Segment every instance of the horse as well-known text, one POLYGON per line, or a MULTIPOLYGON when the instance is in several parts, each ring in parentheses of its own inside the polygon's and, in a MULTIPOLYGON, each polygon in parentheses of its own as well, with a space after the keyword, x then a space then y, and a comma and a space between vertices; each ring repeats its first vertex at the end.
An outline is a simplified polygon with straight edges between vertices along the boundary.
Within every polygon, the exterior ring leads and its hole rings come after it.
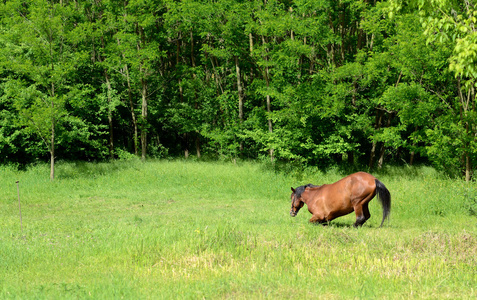
POLYGON ((381 182, 372 175, 365 172, 358 172, 347 176, 340 180, 334 183, 321 185, 321 186, 309 184, 295 188, 292 187, 290 216, 295 217, 300 209, 306 204, 312 216, 309 221, 313 223, 327 224, 334 219, 348 214, 355 211, 356 217, 355 227, 362 226, 370 217, 368 203, 377 195, 381 203, 383 211, 383 217, 380 227, 382 227, 385 220, 389 217, 391 206, 391 196, 389 191, 382 182, 381 182))

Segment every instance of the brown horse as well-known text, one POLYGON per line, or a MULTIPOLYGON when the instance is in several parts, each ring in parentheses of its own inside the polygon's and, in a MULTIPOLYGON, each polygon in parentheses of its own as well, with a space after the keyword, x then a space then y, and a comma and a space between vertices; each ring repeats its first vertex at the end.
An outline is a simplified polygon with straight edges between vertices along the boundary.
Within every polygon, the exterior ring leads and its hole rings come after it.
POLYGON ((294 218, 306 202, 309 212, 313 215, 309 221, 315 223, 326 223, 336 218, 350 213, 355 211, 356 217, 355 227, 363 225, 370 217, 370 213, 368 208, 368 204, 373 198, 377 194, 383 209, 383 217, 381 226, 389 215, 391 206, 391 198, 389 190, 385 187, 383 183, 370 174, 363 172, 357 172, 346 177, 332 184, 326 184, 319 186, 310 184, 296 188, 291 188, 292 192, 291 197, 292 201, 290 215, 294 218))

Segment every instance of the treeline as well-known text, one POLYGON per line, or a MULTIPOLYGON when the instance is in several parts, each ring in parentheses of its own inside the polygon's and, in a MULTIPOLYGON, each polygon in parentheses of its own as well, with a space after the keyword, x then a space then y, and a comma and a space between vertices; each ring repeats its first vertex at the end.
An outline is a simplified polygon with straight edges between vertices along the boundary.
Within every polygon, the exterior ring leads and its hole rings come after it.
POLYGON ((290 161, 311 165, 326 165, 341 162, 379 167, 388 162, 413 164, 417 160, 432 163, 437 167, 470 180, 477 159, 475 89, 477 43, 475 35, 475 1, 434 1, 318 0, 312 1, 242 0, 190 1, 158 0, 75 0, 5 0, 0 5, 0 163, 27 163, 40 159, 50 159, 54 178, 54 159, 99 160, 136 155, 144 158, 170 156, 209 156, 233 159, 240 157, 290 161))

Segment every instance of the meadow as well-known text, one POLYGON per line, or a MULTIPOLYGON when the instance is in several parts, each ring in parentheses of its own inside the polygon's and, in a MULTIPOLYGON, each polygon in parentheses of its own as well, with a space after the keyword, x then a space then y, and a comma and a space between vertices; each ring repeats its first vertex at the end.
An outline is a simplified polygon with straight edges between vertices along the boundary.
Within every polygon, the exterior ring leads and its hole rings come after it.
POLYGON ((391 219, 379 229, 382 213, 378 200, 370 202, 371 218, 362 228, 354 229, 355 215, 351 214, 333 221, 328 226, 314 225, 307 222, 311 216, 304 207, 295 219, 289 216, 291 188, 308 183, 320 184, 333 182, 348 174, 338 169, 323 171, 309 168, 303 172, 292 167, 276 168, 257 162, 230 163, 165 160, 142 162, 134 160, 106 163, 59 163, 57 169, 57 178, 50 183, 48 166, 40 164, 21 170, 6 166, 0 168, 0 299, 301 299, 475 299, 477 295, 477 185, 446 177, 429 167, 390 167, 373 174, 382 181, 392 194, 391 219), (20 191, 23 229, 20 225, 18 197, 16 180, 20 191))

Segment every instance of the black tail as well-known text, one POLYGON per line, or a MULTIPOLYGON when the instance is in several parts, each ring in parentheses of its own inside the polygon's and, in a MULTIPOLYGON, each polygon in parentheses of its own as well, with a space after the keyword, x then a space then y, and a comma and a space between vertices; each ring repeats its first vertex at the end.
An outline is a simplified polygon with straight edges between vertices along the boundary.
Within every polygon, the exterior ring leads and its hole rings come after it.
POLYGON ((384 222, 389 216, 391 208, 391 196, 389 191, 382 182, 381 182, 377 179, 375 179, 376 186, 376 190, 378 197, 378 198, 381 203, 383 210, 383 218, 380 227, 382 227, 384 222))

